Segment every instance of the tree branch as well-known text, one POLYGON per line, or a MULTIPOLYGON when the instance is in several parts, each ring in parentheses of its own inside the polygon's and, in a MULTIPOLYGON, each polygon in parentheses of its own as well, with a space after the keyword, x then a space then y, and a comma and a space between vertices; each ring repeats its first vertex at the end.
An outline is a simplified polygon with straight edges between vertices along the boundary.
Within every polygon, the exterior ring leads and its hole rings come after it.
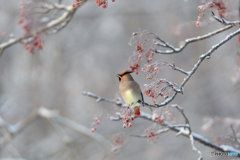
POLYGON ((209 33, 201 36, 191 38, 187 39, 186 39, 184 44, 179 47, 181 48, 176 48, 171 45, 167 42, 166 42, 159 37, 155 34, 155 38, 160 41, 163 45, 160 46, 171 49, 169 50, 164 51, 160 50, 157 50, 156 48, 155 53, 164 54, 169 54, 178 53, 182 51, 188 44, 198 41, 206 39, 218 34, 229 29, 233 27, 232 25, 228 25, 224 27, 209 33))
POLYGON ((212 10, 212 17, 216 20, 222 24, 227 25, 225 26, 232 25, 230 26, 235 26, 239 25, 240 22, 238 21, 228 21, 224 18, 221 16, 221 18, 217 17, 212 10))
MULTIPOLYGON (((46 24, 47 25, 43 27, 39 29, 38 29, 32 33, 29 33, 28 35, 18 38, 11 37, 9 40, 5 42, 0 44, 0 56, 1 56, 5 49, 17 43, 20 43, 27 40, 31 38, 35 35, 41 33, 43 33, 55 28, 51 33, 55 33, 66 27, 68 23, 69 23, 77 9, 77 7, 67 6, 51 1, 50 5, 49 3, 44 6, 50 10, 56 9, 59 10, 64 10, 65 12, 60 16, 46 24)), ((83 2, 85 3, 87 0, 83 2)))
POLYGON ((55 112, 42 107, 37 110, 33 111, 29 116, 18 123, 14 125, 11 125, 6 122, 2 119, 0 117, 0 127, 5 129, 7 131, 6 135, 2 136, 5 138, 2 142, 1 140, 0 146, 1 148, 5 146, 7 144, 24 129, 39 117, 49 120, 51 123, 63 125, 75 131, 85 135, 93 139, 105 147, 108 151, 113 152, 114 150, 113 151, 114 146, 106 139, 101 135, 97 133, 92 133, 90 129, 82 125, 72 121, 59 115, 55 112))
MULTIPOLYGON (((234 152, 238 153, 238 157, 240 157, 240 150, 238 150, 230 146, 224 146, 226 145, 218 146, 212 143, 208 140, 204 138, 200 135, 196 133, 192 132, 190 134, 189 130, 185 130, 184 128, 186 128, 186 125, 181 126, 181 127, 173 125, 170 123, 166 121, 165 121, 161 124, 164 126, 175 132, 176 132, 184 136, 185 137, 193 138, 196 142, 197 141, 202 144, 213 149, 223 152, 234 152), (191 135, 191 137, 188 136, 191 135)), ((152 115, 149 114, 144 112, 141 112, 141 115, 136 118, 142 118, 153 122, 156 123, 156 122, 152 120, 152 115)), ((110 117, 111 120, 115 121, 120 120, 123 118, 120 113, 117 113, 118 117, 110 117)), ((85 93, 89 93, 91 94, 83 94, 85 95, 95 99, 105 99, 93 94, 94 95, 95 96, 89 96, 93 93, 87 92, 83 92, 85 93)), ((147 135, 134 135, 130 134, 130 136, 132 136, 142 138, 147 138, 147 135)), ((110 101, 110 103, 115 103, 113 104, 119 105, 119 103, 115 101, 110 101)), ((201 159, 201 155, 197 149, 196 150, 200 156, 200 160, 201 159)), ((125 107, 125 104, 122 105, 125 107)), ((191 143, 193 143, 192 141, 191 143)))
MULTIPOLYGON (((239 29, 235 31, 226 36, 226 37, 217 44, 213 46, 212 47, 209 51, 204 54, 203 54, 200 56, 198 61, 194 66, 190 72, 187 73, 189 73, 187 77, 186 78, 185 77, 183 81, 179 87, 182 91, 183 89, 183 88, 188 81, 196 71, 199 67, 200 65, 206 58, 209 59, 212 53, 216 50, 221 46, 227 42, 235 36, 239 34, 240 34, 240 29, 239 29)), ((175 97, 179 92, 176 92, 175 90, 175 92, 172 96, 168 98, 163 102, 160 104, 155 104, 154 107, 161 107, 166 105, 170 103, 175 97)))

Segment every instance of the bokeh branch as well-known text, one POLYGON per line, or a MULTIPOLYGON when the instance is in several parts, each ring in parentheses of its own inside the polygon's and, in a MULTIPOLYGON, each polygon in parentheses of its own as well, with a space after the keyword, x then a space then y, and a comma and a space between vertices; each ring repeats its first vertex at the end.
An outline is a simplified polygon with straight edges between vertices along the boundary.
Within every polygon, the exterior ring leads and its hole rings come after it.
MULTIPOLYGON (((0 55, 2 55, 2 54, 6 48, 10 47, 15 44, 20 43, 29 43, 29 41, 34 41, 35 38, 36 40, 36 35, 43 34, 55 33, 60 31, 62 29, 67 26, 67 25, 71 20, 78 7, 67 6, 56 2, 54 1, 47 1, 50 3, 43 3, 42 6, 45 12, 45 14, 51 11, 56 10, 60 11, 64 11, 62 14, 54 19, 52 19, 45 25, 30 32, 31 31, 27 31, 23 36, 18 38, 12 37, 7 41, 0 44, 0 55)), ((25 29, 25 30, 30 26, 26 26, 30 24, 25 24, 27 25, 23 26, 25 29)), ((83 6, 83 4, 88 0, 81 0, 83 6)), ((21 24, 24 22, 20 22, 21 24)))
POLYGON ((46 108, 42 107, 34 111, 28 116, 24 119, 18 123, 14 125, 11 125, 6 122, 2 119, 0 119, 0 127, 1 129, 5 129, 7 131, 0 142, 0 146, 1 148, 5 146, 7 144, 23 130, 39 117, 47 120, 54 124, 58 124, 64 126, 81 134, 83 134, 91 138, 99 143, 105 147, 108 151, 112 152, 114 148, 114 146, 106 139, 101 135, 97 133, 92 134, 90 128, 88 128, 84 126, 73 121, 58 115, 56 111, 52 111, 46 108))

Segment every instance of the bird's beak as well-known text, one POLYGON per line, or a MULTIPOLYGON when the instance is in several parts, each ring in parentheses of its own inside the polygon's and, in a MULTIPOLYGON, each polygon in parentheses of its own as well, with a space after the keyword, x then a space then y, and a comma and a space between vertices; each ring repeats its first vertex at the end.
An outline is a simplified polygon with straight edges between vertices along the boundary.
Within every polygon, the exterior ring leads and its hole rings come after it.
POLYGON ((115 76, 120 77, 120 75, 118 74, 115 76))

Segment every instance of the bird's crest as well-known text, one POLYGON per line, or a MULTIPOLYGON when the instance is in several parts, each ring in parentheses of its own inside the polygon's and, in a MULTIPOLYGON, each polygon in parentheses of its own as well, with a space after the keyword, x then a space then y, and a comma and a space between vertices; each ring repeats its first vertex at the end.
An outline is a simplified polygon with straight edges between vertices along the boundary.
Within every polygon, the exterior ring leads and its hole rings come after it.
POLYGON ((132 71, 127 69, 127 70, 122 71, 120 74, 117 75, 121 77, 127 74, 134 72, 132 71))

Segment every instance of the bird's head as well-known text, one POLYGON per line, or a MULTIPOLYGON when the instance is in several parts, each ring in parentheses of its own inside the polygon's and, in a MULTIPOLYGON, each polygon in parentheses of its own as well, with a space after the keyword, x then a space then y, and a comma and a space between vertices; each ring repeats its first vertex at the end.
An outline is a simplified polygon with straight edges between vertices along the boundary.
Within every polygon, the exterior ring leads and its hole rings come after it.
POLYGON ((120 82, 125 80, 132 81, 133 79, 131 75, 129 74, 133 72, 134 71, 129 70, 125 70, 123 71, 119 74, 116 76, 118 77, 120 82))

